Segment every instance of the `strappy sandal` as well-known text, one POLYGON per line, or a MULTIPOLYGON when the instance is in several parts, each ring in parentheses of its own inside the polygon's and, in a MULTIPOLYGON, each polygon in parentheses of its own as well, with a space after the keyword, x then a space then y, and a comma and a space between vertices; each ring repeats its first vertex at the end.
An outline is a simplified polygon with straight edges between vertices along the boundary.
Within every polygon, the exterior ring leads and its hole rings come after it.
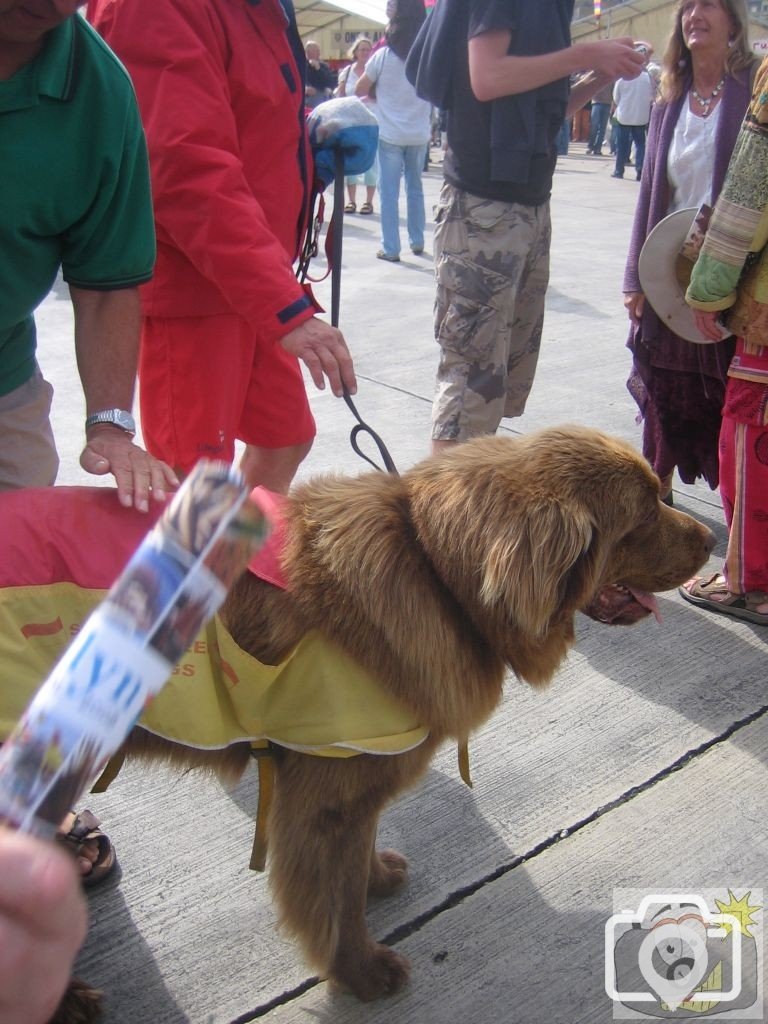
POLYGON ((695 577, 678 588, 681 597, 693 604, 711 611, 741 619, 759 625, 768 625, 768 613, 755 610, 761 605, 768 604, 768 593, 761 591, 750 592, 745 594, 737 594, 730 592, 723 575, 717 572, 706 578, 695 577))
POLYGON ((86 888, 94 886, 105 880, 117 867, 117 857, 113 846, 109 838, 100 828, 100 820, 87 809, 78 813, 72 812, 73 820, 68 832, 57 834, 57 839, 73 857, 81 856, 84 846, 90 841, 96 841, 98 848, 98 854, 89 871, 81 877, 81 884, 86 888))
POLYGON ((361 205, 360 211, 359 211, 361 215, 368 215, 373 214, 374 211, 373 206, 370 202, 366 202, 361 205))
POLYGON ((357 210, 356 203, 352 202, 348 202, 344 208, 344 213, 355 213, 357 210))

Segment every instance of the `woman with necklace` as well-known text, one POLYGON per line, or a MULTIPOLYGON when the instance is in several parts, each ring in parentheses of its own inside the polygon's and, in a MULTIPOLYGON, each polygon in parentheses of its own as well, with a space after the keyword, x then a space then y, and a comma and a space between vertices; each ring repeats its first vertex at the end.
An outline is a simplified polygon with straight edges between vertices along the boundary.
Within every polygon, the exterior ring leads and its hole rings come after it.
POLYGON ((756 64, 747 42, 748 18, 744 0, 678 0, 671 35, 664 54, 660 98, 651 115, 644 167, 624 281, 624 303, 632 323, 628 344, 634 358, 628 387, 639 406, 643 422, 643 452, 662 481, 662 494, 670 503, 674 470, 686 484, 702 476, 714 490, 718 484, 718 441, 727 370, 733 350, 732 340, 716 345, 697 345, 680 338, 661 322, 644 298, 638 275, 638 257, 646 237, 661 219, 679 209, 715 204, 750 97, 752 70, 756 64))

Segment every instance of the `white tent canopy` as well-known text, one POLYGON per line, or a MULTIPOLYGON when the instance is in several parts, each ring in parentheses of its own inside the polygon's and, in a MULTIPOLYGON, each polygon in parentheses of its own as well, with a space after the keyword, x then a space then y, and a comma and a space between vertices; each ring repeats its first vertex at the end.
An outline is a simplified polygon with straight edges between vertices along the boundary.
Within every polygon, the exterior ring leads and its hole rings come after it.
POLYGON ((340 31, 344 23, 359 25, 361 30, 367 26, 380 28, 384 26, 387 20, 385 12, 386 0, 294 0, 298 28, 303 38, 318 34, 324 30, 340 31))

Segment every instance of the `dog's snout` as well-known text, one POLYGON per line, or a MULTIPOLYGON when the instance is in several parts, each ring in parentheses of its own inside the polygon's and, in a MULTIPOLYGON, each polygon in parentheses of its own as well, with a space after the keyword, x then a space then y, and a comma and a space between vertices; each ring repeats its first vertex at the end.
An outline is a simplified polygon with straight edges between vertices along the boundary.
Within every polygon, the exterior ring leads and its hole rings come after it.
POLYGON ((692 553, 697 549, 702 559, 702 563, 708 559, 716 545, 717 539, 712 529, 686 513, 663 506, 666 512, 672 512, 677 525, 682 528, 684 534, 687 538, 687 548, 692 553), (700 543, 702 548, 697 548, 700 543))

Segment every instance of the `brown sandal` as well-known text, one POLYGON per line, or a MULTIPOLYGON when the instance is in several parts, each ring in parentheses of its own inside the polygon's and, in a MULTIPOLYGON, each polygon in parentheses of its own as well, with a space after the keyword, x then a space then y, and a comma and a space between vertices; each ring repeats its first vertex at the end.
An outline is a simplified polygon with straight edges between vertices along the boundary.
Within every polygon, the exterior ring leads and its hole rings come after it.
POLYGON ((67 833, 60 832, 56 837, 74 857, 80 856, 86 843, 95 840, 98 846, 98 856, 87 873, 81 876, 81 884, 87 888, 94 886, 105 880, 117 867, 117 857, 113 846, 107 835, 100 828, 100 821, 88 809, 78 813, 72 812, 73 820, 67 833))
POLYGON ((352 202, 348 202, 344 208, 344 213, 355 213, 357 210, 356 203, 352 202))
POLYGON ((374 211, 372 203, 366 202, 361 205, 359 213, 363 215, 373 214, 374 211))
POLYGON ((695 577, 679 587, 680 596, 691 603, 711 611, 741 619, 759 625, 768 625, 768 613, 756 611, 760 605, 768 603, 768 593, 758 591, 741 594, 730 592, 722 574, 717 572, 708 577, 695 577))

